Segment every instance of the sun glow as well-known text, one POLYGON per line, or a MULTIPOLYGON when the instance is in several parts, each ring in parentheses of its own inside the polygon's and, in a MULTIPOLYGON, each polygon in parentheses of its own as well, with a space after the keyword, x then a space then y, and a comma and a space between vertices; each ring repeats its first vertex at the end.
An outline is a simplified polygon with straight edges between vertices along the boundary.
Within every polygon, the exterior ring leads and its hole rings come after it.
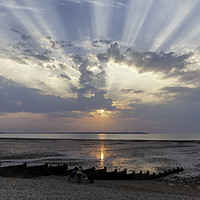
POLYGON ((107 117, 109 113, 110 112, 103 109, 100 109, 96 111, 96 115, 100 117, 107 117))
POLYGON ((99 111, 103 114, 105 111, 102 109, 99 111))
POLYGON ((113 100, 118 103, 119 101, 121 104, 125 104, 128 102, 132 101, 134 98, 142 100, 144 102, 150 102, 161 101, 153 95, 150 94, 153 94, 161 88, 166 87, 175 83, 176 83, 176 79, 170 78, 166 79, 162 79, 162 75, 160 74, 156 74, 152 72, 139 73, 137 67, 135 66, 129 67, 129 66, 125 64, 121 65, 111 61, 107 64, 106 75, 107 73, 106 82, 106 89, 109 97, 112 97, 113 100), (128 91, 130 92, 123 92, 129 90, 126 90, 131 88, 133 89, 128 91))

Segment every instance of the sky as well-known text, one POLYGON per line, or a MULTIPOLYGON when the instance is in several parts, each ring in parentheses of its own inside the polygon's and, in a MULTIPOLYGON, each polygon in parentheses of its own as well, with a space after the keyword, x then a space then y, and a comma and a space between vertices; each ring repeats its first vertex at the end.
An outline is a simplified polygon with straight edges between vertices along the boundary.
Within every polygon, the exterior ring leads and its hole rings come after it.
POLYGON ((69 0, 0 0, 0 131, 11 132, 65 132, 90 131, 132 132, 139 131, 153 133, 182 133, 187 134, 200 133, 200 25, 200 0, 194 0, 69 0))

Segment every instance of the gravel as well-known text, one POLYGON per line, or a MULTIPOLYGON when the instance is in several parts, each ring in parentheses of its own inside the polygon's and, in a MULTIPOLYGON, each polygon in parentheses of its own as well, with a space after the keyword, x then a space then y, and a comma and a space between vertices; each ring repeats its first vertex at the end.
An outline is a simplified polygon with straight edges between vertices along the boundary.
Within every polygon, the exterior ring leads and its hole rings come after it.
POLYGON ((32 179, 14 178, 10 178, 0 177, 0 199, 5 200, 7 199, 12 200, 20 199, 21 200, 26 199, 30 200, 35 199, 39 200, 42 199, 53 199, 82 200, 103 200, 101 199, 110 200, 126 200, 124 199, 151 200, 189 200, 187 199, 196 200, 200 199, 200 184, 190 184, 175 182, 171 183, 160 180, 154 181, 96 181, 93 183, 80 183, 69 181, 66 177, 56 176, 51 176, 49 177, 40 177, 32 179))

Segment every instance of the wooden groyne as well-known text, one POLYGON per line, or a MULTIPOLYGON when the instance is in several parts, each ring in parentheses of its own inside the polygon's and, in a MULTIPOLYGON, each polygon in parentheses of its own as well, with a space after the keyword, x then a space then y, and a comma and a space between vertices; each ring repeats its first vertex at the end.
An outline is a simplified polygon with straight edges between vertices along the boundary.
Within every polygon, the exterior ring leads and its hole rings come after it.
POLYGON ((106 167, 103 169, 99 170, 95 170, 95 168, 87 169, 88 170, 83 170, 83 174, 84 172, 88 177, 89 179, 96 180, 147 180, 154 179, 166 176, 184 171, 185 170, 181 167, 180 169, 179 167, 160 172, 158 174, 154 173, 151 174, 149 171, 145 172, 145 173, 141 171, 139 173, 135 173, 135 171, 134 171, 131 173, 127 173, 127 170, 125 169, 122 171, 118 172, 116 168, 114 171, 108 172, 106 167))
POLYGON ((65 175, 68 168, 68 166, 64 163, 65 164, 50 165, 46 163, 42 165, 32 166, 27 166, 27 164, 25 163, 21 165, 10 166, 4 167, 0 167, 0 176, 7 177, 15 177, 28 178, 40 176, 60 175, 65 175))
MULTIPOLYGON (((51 165, 46 163, 42 165, 33 166, 29 166, 25 163, 21 165, 10 166, 4 167, 0 167, 0 176, 7 177, 13 177, 30 178, 40 176, 44 176, 57 175, 66 176, 70 175, 73 169, 68 169, 68 168, 67 164, 63 164, 51 165)), ((184 169, 179 167, 160 172, 156 174, 157 173, 150 173, 149 171, 145 172, 145 173, 141 171, 137 173, 133 170, 132 173, 127 173, 127 170, 122 171, 118 172, 116 168, 114 171, 108 172, 106 166, 102 169, 95 169, 95 167, 91 167, 93 168, 86 169, 82 171, 87 175, 88 179, 95 180, 148 180, 162 177, 177 173, 184 171, 184 169)))

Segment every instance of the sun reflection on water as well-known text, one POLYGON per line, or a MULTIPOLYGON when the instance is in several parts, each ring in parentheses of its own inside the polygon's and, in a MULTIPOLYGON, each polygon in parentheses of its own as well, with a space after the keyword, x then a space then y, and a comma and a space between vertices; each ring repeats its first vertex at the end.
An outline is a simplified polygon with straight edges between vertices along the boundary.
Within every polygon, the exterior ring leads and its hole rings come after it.
POLYGON ((98 133, 98 137, 100 140, 104 140, 105 138, 105 134, 101 133, 99 135, 98 133))
POLYGON ((104 168, 104 165, 105 153, 104 143, 102 141, 101 146, 100 153, 101 151, 100 156, 100 168, 104 168))
POLYGON ((103 161, 104 159, 104 154, 105 153, 101 152, 101 159, 99 160, 103 161))

